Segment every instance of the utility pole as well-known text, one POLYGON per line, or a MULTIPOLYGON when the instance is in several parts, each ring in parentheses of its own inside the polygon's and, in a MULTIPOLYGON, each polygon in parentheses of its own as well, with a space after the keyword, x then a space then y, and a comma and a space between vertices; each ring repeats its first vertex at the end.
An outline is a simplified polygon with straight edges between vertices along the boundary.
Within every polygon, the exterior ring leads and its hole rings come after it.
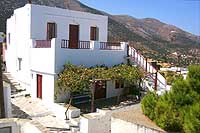
MULTIPOLYGON (((4 96, 3 84, 2 75, 2 57, 0 54, 0 118, 5 118, 5 111, 4 96)), ((5 37, 4 33, 0 32, 0 52, 2 55, 2 46, 3 44, 2 43, 4 39, 4 35, 5 37)))
MULTIPOLYGON (((5 118, 5 111, 4 98, 3 82, 2 77, 2 59, 0 56, 0 105, 1 111, 0 116, 1 114, 0 118, 5 118)), ((0 43, 1 47, 1 51, 2 49, 2 43, 0 43)))

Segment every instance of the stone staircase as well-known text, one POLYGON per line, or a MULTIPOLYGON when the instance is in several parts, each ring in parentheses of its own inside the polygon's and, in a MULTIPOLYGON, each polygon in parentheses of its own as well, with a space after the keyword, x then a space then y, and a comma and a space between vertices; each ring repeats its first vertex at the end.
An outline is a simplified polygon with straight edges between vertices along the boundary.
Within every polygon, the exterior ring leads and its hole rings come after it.
POLYGON ((76 118, 68 120, 62 120, 56 117, 54 113, 50 110, 48 108, 40 99, 32 99, 29 94, 26 90, 26 88, 21 87, 19 82, 15 79, 14 79, 10 73, 5 73, 4 71, 3 76, 3 81, 8 83, 9 85, 10 83, 11 91, 11 96, 12 110, 12 114, 14 118, 18 118, 31 120, 31 124, 35 125, 41 132, 56 133, 79 133, 79 119, 81 118, 76 118))
POLYGON ((13 78, 11 74, 7 72, 4 72, 3 75, 3 81, 8 83, 9 85, 10 83, 11 91, 11 98, 21 96, 26 96, 30 95, 26 90, 26 88, 23 88, 18 81, 14 78, 13 78))
POLYGON ((130 46, 128 50, 129 60, 132 65, 138 66, 144 70, 145 72, 145 78, 143 79, 143 83, 148 89, 148 90, 152 91, 156 90, 156 91, 159 95, 163 94, 166 90, 166 85, 167 87, 166 80, 161 74, 160 74, 158 70, 151 65, 152 64, 148 62, 146 58, 144 58, 140 52, 134 48, 130 46))

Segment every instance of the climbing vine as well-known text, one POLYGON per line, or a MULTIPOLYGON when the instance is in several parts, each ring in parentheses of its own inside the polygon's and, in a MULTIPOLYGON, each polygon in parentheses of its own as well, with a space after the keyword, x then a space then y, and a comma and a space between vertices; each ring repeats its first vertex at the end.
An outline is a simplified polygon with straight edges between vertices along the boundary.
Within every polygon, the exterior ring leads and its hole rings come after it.
POLYGON ((91 92, 91 84, 92 80, 97 80, 95 79, 104 80, 120 80, 126 82, 127 85, 131 85, 135 84, 139 82, 143 75, 143 73, 139 68, 123 64, 111 67, 101 66, 99 66, 87 68, 83 66, 76 66, 72 64, 68 63, 64 65, 64 69, 58 74, 58 77, 56 83, 56 94, 59 94, 65 92, 70 92, 68 93, 73 94, 80 93, 86 91, 91 92))

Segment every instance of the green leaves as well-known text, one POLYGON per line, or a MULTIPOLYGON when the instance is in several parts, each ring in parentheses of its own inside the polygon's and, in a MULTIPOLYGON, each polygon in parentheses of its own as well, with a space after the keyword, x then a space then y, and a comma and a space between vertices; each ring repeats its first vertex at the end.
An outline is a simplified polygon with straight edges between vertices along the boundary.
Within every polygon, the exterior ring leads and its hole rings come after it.
POLYGON ((162 128, 168 131, 177 132, 194 133, 199 132, 200 128, 200 93, 199 95, 200 87, 200 66, 190 66, 188 76, 186 80, 180 79, 173 83, 171 91, 168 93, 166 93, 158 98, 155 94, 149 93, 143 98, 142 103, 142 107, 144 114, 154 121, 162 128))
POLYGON ((72 64, 68 63, 65 66, 64 64, 64 68, 60 73, 56 82, 56 94, 63 93, 63 91, 65 92, 76 93, 80 93, 86 91, 90 91, 91 85, 91 80, 97 79, 100 80, 117 80, 126 81, 126 83, 130 84, 134 84, 138 82, 142 77, 143 76, 143 72, 138 68, 131 66, 130 66, 123 64, 108 68, 108 67, 103 66, 99 66, 88 68, 81 66, 76 66, 72 64))

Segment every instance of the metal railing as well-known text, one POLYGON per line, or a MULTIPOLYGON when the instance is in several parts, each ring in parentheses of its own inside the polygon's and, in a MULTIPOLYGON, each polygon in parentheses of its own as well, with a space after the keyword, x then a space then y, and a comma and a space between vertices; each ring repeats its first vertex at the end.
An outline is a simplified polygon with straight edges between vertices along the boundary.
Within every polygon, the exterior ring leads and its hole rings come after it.
POLYGON ((69 40, 66 40, 62 39, 61 42, 61 48, 69 48, 69 40))
POLYGON ((129 47, 129 56, 130 56, 132 61, 133 61, 141 67, 147 72, 152 74, 156 74, 157 77, 156 77, 158 84, 164 88, 165 88, 167 84, 166 83, 166 79, 159 73, 157 69, 153 67, 151 63, 147 62, 147 60, 142 56, 140 52, 132 47, 129 47))
POLYGON ((121 44, 118 42, 100 42, 100 49, 103 50, 121 50, 122 48, 121 49, 121 44))
MULTIPOLYGON (((76 49, 90 49, 90 41, 79 41, 78 44, 77 48, 73 48, 76 49)), ((61 42, 61 48, 65 48, 74 49, 70 47, 69 40, 62 39, 61 42)))
POLYGON ((79 41, 79 43, 78 48, 81 49, 90 49, 90 41, 79 41))

